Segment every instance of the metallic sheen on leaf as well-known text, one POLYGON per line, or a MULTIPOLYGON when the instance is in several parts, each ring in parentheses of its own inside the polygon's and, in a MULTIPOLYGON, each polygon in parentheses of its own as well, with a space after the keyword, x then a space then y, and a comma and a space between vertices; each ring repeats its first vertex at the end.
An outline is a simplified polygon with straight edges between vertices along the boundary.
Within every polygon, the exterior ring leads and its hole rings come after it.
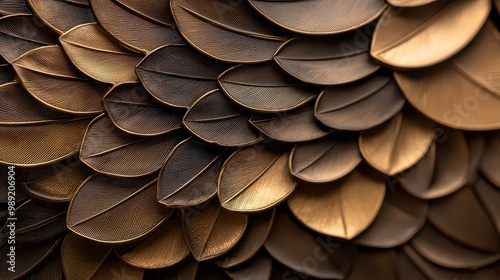
POLYGON ((26 0, 35 14, 40 20, 57 33, 61 34, 76 26, 81 24, 95 22, 95 19, 90 8, 90 7, 79 4, 76 4, 69 1, 53 0, 26 0))

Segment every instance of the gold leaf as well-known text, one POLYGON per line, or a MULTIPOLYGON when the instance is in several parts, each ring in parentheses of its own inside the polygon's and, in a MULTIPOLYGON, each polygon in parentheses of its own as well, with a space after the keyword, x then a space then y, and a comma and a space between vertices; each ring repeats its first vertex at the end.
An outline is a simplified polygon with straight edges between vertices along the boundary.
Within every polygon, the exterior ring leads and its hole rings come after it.
POLYGON ((231 212, 222 208, 216 199, 212 199, 198 207, 192 208, 186 208, 182 210, 183 226, 187 242, 193 255, 198 261, 202 261, 214 258, 223 254, 230 250, 241 238, 247 226, 248 216, 244 214, 231 212))
POLYGON ((397 7, 414 7, 426 5, 436 1, 438 0, 387 0, 389 4, 390 4, 397 7))
POLYGON ((27 52, 12 62, 12 63, 21 82, 28 92, 37 100, 52 109, 72 114, 81 115, 94 115, 102 112, 103 110, 101 103, 102 96, 109 89, 109 85, 94 82, 82 75, 71 63, 66 57, 61 47, 56 45, 37 48, 27 52))
POLYGON ((403 9, 392 7, 384 13, 378 23, 374 33, 371 48, 371 55, 381 62, 396 68, 419 68, 436 64, 445 60, 462 50, 477 34, 485 22, 491 8, 491 2, 487 0, 440 0, 423 6, 403 9))
POLYGON ((234 63, 256 63, 271 60, 274 53, 287 38, 280 36, 280 31, 274 26, 268 23, 259 16, 246 1, 239 2, 236 6, 221 0, 217 0, 207 3, 195 0, 171 0, 171 9, 180 33, 188 43, 206 55, 217 60, 234 63))
POLYGON ((486 146, 480 164, 480 168, 483 175, 491 182, 499 188, 500 188, 500 175, 498 171, 498 167, 500 166, 500 133, 496 132, 492 132, 494 133, 489 134, 486 141, 486 146))
POLYGON ((105 243, 121 243, 131 241, 142 237, 156 229, 172 214, 173 210, 164 207, 156 201, 156 180, 152 181, 150 177, 142 178, 113 178, 98 174, 91 177, 84 182, 77 191, 70 203, 67 218, 67 228, 81 236, 95 241, 105 243))
MULTIPOLYGON (((408 72, 395 72, 395 78, 409 102, 422 113, 439 123, 454 128, 469 130, 488 130, 500 128, 500 82, 500 74, 496 70, 500 62, 500 56, 496 55, 500 52, 500 34, 491 23, 487 23, 471 44, 454 58, 432 68, 408 72)), ((480 3, 483 1, 466 1, 470 3, 480 3)))
POLYGON ((434 126, 433 122, 422 116, 412 110, 406 110, 405 113, 401 112, 397 115, 385 123, 370 130, 362 132, 359 139, 359 146, 362 156, 371 166, 384 173, 390 176, 394 175, 414 165, 424 156, 431 146, 434 134, 433 130, 434 126))
POLYGON ((351 239, 358 235, 363 231, 373 222, 381 207, 384 197, 386 187, 385 182, 382 176, 369 175, 356 170, 343 178, 325 185, 300 185, 287 201, 291 211, 303 224, 317 232, 331 236, 347 239, 351 239))
POLYGON ((95 22, 95 19, 90 8, 90 7, 83 5, 74 3, 70 1, 50 0, 26 0, 37 17, 46 25, 57 33, 61 34, 76 26, 81 24, 95 22))
POLYGON ((115 84, 125 82, 136 81, 135 66, 141 61, 142 56, 123 51, 115 42, 111 40, 105 32, 99 27, 97 23, 90 23, 77 26, 62 34, 59 39, 64 50, 75 66, 86 75, 94 79, 102 82, 115 84))
POLYGON ((285 200, 294 191, 296 183, 291 175, 288 166, 288 152, 284 151, 275 152, 270 149, 260 149, 251 147, 237 151, 230 156, 223 165, 219 180, 218 191, 218 195, 222 206, 230 211, 251 212, 262 211, 273 207, 285 200))

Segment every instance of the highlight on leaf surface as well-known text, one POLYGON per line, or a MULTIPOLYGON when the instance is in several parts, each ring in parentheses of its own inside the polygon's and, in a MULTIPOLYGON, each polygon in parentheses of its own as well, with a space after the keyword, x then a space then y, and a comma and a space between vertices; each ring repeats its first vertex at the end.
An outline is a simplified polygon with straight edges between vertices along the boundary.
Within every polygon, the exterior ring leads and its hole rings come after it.
POLYGON ((269 20, 278 25, 294 32, 311 35, 322 35, 342 33, 359 27, 369 23, 377 18, 387 6, 384 0, 372 0, 334 1, 329 0, 309 1, 302 0, 294 1, 282 1, 250 0, 251 5, 260 13, 269 20))
POLYGON ((40 102, 54 110, 77 115, 93 115, 101 113, 103 109, 101 102, 102 97, 106 91, 110 88, 108 85, 95 82, 87 78, 76 69, 66 57, 61 47, 54 45, 48 46, 40 47, 27 52, 12 62, 12 64, 21 83, 32 96, 40 102))
POLYGON ((135 66, 142 60, 142 55, 134 54, 125 51, 111 39, 97 23, 90 23, 77 26, 62 34, 59 38, 59 40, 65 52, 74 65, 81 71, 88 76, 96 80, 107 83, 116 84, 126 82, 132 82, 138 80, 135 71, 135 66))
POLYGON ((156 180, 151 181, 151 177, 141 178, 113 178, 99 174, 88 178, 79 188, 70 203, 67 218, 67 228, 81 236, 98 242, 114 244, 128 242, 142 237, 156 229, 172 214, 173 210, 164 207, 156 201, 156 180))
POLYGON ((399 7, 414 7, 426 5, 436 1, 438 0, 388 0, 388 3, 394 6, 399 7))
POLYGON ((491 8, 491 1, 487 0, 470 1, 466 0, 439 0, 423 6, 403 9, 392 7, 384 13, 378 23, 374 33, 371 48, 371 55, 383 63, 395 68, 419 68, 434 65, 443 61, 456 54, 471 42, 486 21, 491 8))
POLYGON ((180 33, 189 44, 206 55, 217 60, 234 63, 256 63, 271 60, 274 53, 287 38, 282 36, 282 32, 272 24, 268 23, 258 15, 246 1, 240 2, 236 5, 222 0, 217 0, 207 3, 194 0, 171 0, 171 10, 177 26, 180 33))

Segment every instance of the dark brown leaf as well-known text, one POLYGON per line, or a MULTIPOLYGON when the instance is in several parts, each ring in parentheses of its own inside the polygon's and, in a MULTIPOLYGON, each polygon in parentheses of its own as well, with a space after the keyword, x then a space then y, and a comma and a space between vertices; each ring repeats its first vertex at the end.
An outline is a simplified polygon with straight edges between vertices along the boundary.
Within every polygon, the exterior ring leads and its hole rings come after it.
POLYGON ((252 145, 264 139, 248 125, 249 114, 232 102, 219 90, 214 90, 208 92, 195 101, 185 115, 183 119, 184 126, 192 133, 204 141, 222 146, 231 146, 235 147, 252 145))
POLYGON ((174 25, 174 21, 171 15, 170 8, 170 0, 155 0, 151 1, 135 0, 115 0, 129 10, 158 23, 162 24, 168 27, 172 27, 174 25))
POLYGON ((196 275, 199 263, 190 255, 178 264, 167 268, 156 270, 145 270, 144 280, 188 280, 195 280, 196 275))
POLYGON ((71 201, 68 212, 67 221, 67 228, 74 232, 89 239, 105 243, 121 243, 138 239, 153 231, 171 215, 173 211, 164 207, 156 201, 156 180, 152 181, 150 177, 142 178, 131 178, 125 179, 108 177, 99 174, 91 177, 82 184, 71 201))
POLYGON ((263 253, 259 254, 250 260, 236 267, 233 267, 225 272, 232 278, 230 279, 239 280, 265 279, 270 279, 272 269, 272 260, 267 253, 263 253))
POLYGON ((480 168, 483 175, 491 182, 500 188, 500 175, 498 171, 498 167, 500 166, 500 133, 496 132, 487 135, 486 140, 486 146, 480 164, 480 168))
POLYGON ((220 87, 229 98, 236 103, 241 106, 254 111, 267 113, 288 111, 300 107, 315 98, 319 92, 319 88, 307 86, 286 75, 273 63, 269 62, 264 64, 254 65, 239 65, 229 69, 218 77, 220 87))
MULTIPOLYGON (((15 201, 18 206, 21 202, 30 198, 30 196, 21 189, 17 187, 21 181, 22 174, 25 169, 14 168, 4 165, 0 165, 0 182, 3 182, 4 186, 0 188, 0 203, 7 205, 9 198, 9 191, 12 191, 12 187, 9 188, 10 184, 12 184, 16 187, 15 192, 15 201)), ((5 208, 1 210, 7 210, 7 207, 3 207, 5 208)))
POLYGON ((474 187, 476 195, 481 203, 483 208, 486 210, 493 221, 498 233, 500 234, 500 205, 498 202, 500 198, 500 190, 487 181, 482 178, 479 178, 474 187))
POLYGON ((60 250, 55 250, 55 252, 51 253, 49 257, 48 257, 39 265, 31 272, 29 274, 26 278, 26 280, 43 280, 47 279, 58 280, 64 280, 61 261, 61 257, 60 250))
POLYGON ((19 14, 31 14, 31 12, 29 9, 25 0, 3 0, 5 1, 0 1, 0 14, 4 15, 19 14))
POLYGON ((468 146, 469 154, 469 161, 466 185, 472 185, 478 180, 479 176, 479 171, 482 157, 486 148, 486 142, 484 138, 481 133, 469 133, 471 134, 466 134, 466 138, 468 146))
POLYGON ((120 129, 128 133, 140 136, 156 136, 177 130, 181 128, 181 121, 184 112, 176 109, 163 106, 150 97, 144 88, 139 84, 121 84, 114 87, 103 98, 103 104, 112 122, 120 129))
POLYGON ((378 73, 359 81, 345 85, 329 87, 321 93, 316 102, 314 114, 317 119, 325 125, 332 128, 342 130, 352 130, 356 131, 365 130, 381 124, 389 119, 399 112, 403 107, 405 103, 405 99, 401 91, 396 83, 391 76, 382 73, 378 73))
POLYGON ((6 83, 10 82, 15 81, 15 78, 16 74, 14 71, 13 67, 6 62, 2 59, 0 59, 1 63, 0 64, 0 85, 6 83))
MULTIPOLYGON (((402 249, 396 251, 397 257, 397 266, 399 279, 425 280, 429 280, 424 273, 405 252, 403 252, 403 249, 409 248, 414 251, 410 246, 404 245, 402 249)), ((446 279, 445 277, 440 279, 446 279)))
POLYGON ((204 202, 217 193, 217 187, 219 175, 222 167, 224 149, 209 145, 195 138, 191 137, 180 143, 173 149, 166 162, 161 169, 158 179, 158 201, 163 204, 169 207, 180 207, 193 206, 204 202))
POLYGON ((347 279, 352 280, 378 279, 391 280, 398 280, 396 264, 397 255, 394 250, 369 250, 360 250, 356 257, 353 268, 347 279))

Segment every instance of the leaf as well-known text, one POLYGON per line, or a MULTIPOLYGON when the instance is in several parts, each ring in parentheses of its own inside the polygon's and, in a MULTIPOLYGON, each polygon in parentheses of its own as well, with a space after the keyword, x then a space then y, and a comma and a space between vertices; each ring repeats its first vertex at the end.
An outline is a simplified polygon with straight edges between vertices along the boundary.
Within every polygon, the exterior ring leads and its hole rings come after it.
POLYGON ((211 199, 204 204, 195 208, 186 208, 182 210, 183 227, 187 243, 193 255, 197 261, 202 261, 214 258, 223 254, 230 250, 241 238, 247 226, 248 216, 244 214, 231 212, 226 210, 221 207, 216 199, 211 199))
POLYGON ((391 176, 401 172, 417 163, 424 156, 431 146, 434 134, 433 128, 433 123, 412 110, 407 110, 398 114, 385 123, 370 130, 361 133, 359 141, 359 148, 364 159, 373 167, 387 175, 391 176))
POLYGON ((466 185, 472 185, 478 180, 479 176, 479 167, 485 150, 486 142, 482 134, 467 134, 466 137, 469 153, 469 160, 466 185))
POLYGON ((304 142, 318 139, 331 133, 332 131, 320 124, 314 117, 314 107, 307 107, 302 109, 287 113, 255 115, 250 119, 250 123, 268 137, 283 142, 304 142))
POLYGON ((130 248, 122 249, 116 249, 118 256, 126 262, 133 266, 148 269, 156 269, 171 266, 181 261, 191 253, 186 243, 182 229, 182 226, 179 220, 174 218, 166 221, 148 237, 148 238, 136 245, 128 246, 130 248))
POLYGON ((112 88, 103 98, 103 104, 112 122, 120 129, 128 133, 140 136, 156 136, 177 130, 181 128, 181 123, 183 112, 175 109, 162 106, 152 98, 148 94, 140 84, 121 84, 112 88))
POLYGON ((27 0, 28 4, 39 19, 56 33, 61 34, 80 24, 95 22, 95 19, 90 8, 89 7, 73 3, 69 1, 51 0, 27 0))
POLYGON ((140 137, 124 133, 116 128, 108 117, 101 115, 91 122, 85 134, 80 152, 80 160, 97 172, 113 176, 124 177, 131 177, 144 176, 158 171, 162 165, 167 156, 176 145, 186 138, 182 132, 174 131, 163 135, 152 137, 140 137))
POLYGON ((500 166, 500 133, 490 133, 486 139, 486 146, 484 151, 482 157, 480 164, 480 168, 483 175, 491 182, 495 185, 500 188, 500 175, 498 172, 498 166, 500 166))
POLYGON ((424 199, 433 199, 451 194, 465 185, 467 179, 469 154, 467 145, 463 132, 450 129, 443 129, 444 135, 441 140, 438 140, 436 144, 432 144, 431 147, 424 157, 413 167, 399 176, 399 181, 405 190, 417 197, 424 199))
POLYGON ((247 212, 255 212, 269 209, 284 201, 294 191, 296 183, 291 175, 287 164, 289 155, 287 151, 274 151, 270 149, 266 149, 250 147, 236 151, 227 159, 223 166, 219 179, 218 190, 218 194, 222 207, 232 211, 247 212))
POLYGON ((392 7, 384 13, 378 23, 374 33, 371 48, 371 55, 383 63, 396 68, 418 68, 430 66, 441 62, 456 54, 472 41, 487 19, 492 3, 488 0, 469 1, 465 0, 442 0, 419 7, 401 9, 392 7))
POLYGON ((147 55, 136 68, 136 72, 141 82, 151 95, 160 102, 170 106, 179 107, 188 107, 197 99, 207 92, 217 88, 217 77, 230 66, 213 60, 198 52, 194 49, 188 46, 182 45, 169 45, 161 47, 147 55))
POLYGON ((134 12, 138 14, 143 17, 145 17, 150 20, 168 27, 173 27, 174 21, 171 15, 170 10, 170 0, 165 1, 161 0, 158 0, 146 2, 141 0, 115 0, 129 10, 134 12))
POLYGON ((0 162, 7 165, 13 165, 27 167, 32 167, 59 161, 77 153, 84 133, 90 119, 81 117, 75 118, 70 118, 70 116, 54 112, 44 107, 35 100, 16 82, 0 85, 0 146, 3 150, 0 154, 0 162))
POLYGON ((197 205, 206 201, 217 193, 217 186, 218 178, 223 162, 223 154, 225 150, 218 147, 211 146, 192 137, 180 142, 173 150, 161 170, 158 179, 158 201, 168 207, 184 207, 197 205))
POLYGON ((399 7, 414 7, 426 5, 433 2, 438 1, 436 0, 388 0, 388 3, 394 6, 399 7))
MULTIPOLYGON (((140 16, 126 9, 116 1, 102 0, 90 0, 92 9, 100 25, 112 36, 118 41, 135 52, 147 53, 163 45, 170 44, 175 44, 182 43, 182 40, 172 26, 167 27, 149 19, 146 17, 140 16)), ((160 1, 150 1, 149 5, 154 7, 158 10, 165 8, 164 4, 156 4, 160 1)), ((163 13, 168 13, 168 10, 164 10, 163 13)))
MULTIPOLYGON (((434 67, 419 71, 404 72, 395 72, 395 78, 408 101, 422 113, 439 123, 454 128, 469 130, 491 130, 500 128, 500 114, 498 110, 500 103, 500 87, 498 81, 500 77, 494 70, 496 65, 500 64, 500 57, 495 54, 500 52, 500 34, 491 23, 487 23, 481 32, 477 35, 475 40, 462 52, 448 61, 434 67)), ((484 1, 453 1, 459 3, 480 4, 484 1)))
POLYGON ((226 270, 226 274, 232 278, 230 279, 238 279, 242 280, 249 279, 269 279, 271 275, 272 267, 272 260, 267 253, 262 253, 241 265, 237 267, 226 270))
POLYGON ((398 280, 395 262, 397 257, 394 250, 360 250, 356 257, 353 267, 348 279, 351 280, 379 279, 390 280, 398 280))
POLYGON ((343 178, 325 185, 308 185, 304 184, 300 185, 288 200, 288 205, 291 211, 298 220, 308 227, 319 233, 350 240, 358 235, 366 229, 373 221, 381 208, 385 192, 385 182, 380 175, 375 176, 355 170, 343 178))
MULTIPOLYGON (((410 258, 410 254, 406 253, 407 249, 414 251, 409 245, 403 245, 401 249, 396 251, 397 255, 397 263, 398 273, 399 279, 407 279, 424 280, 428 280, 433 278, 427 278, 425 274, 425 269, 421 269, 414 260, 410 258)), ((424 260, 419 256, 421 260, 424 260)), ((446 277, 442 279, 447 279, 446 277)))
POLYGON ((195 279, 199 264, 194 258, 190 255, 178 264, 170 267, 158 270, 145 270, 144 279, 170 280, 195 280, 195 279))
POLYGON ((305 230, 293 217, 290 213, 283 208, 278 208, 271 231, 264 245, 266 249, 272 257, 290 269, 314 277, 325 279, 344 279, 352 266, 355 256, 355 247, 350 243, 344 243, 328 236, 324 236, 305 230), (318 258, 313 258, 316 265, 304 265, 308 259, 314 256, 322 256, 318 258))
POLYGON ((441 266, 457 269, 468 269, 485 266, 494 263, 500 258, 500 254, 475 250, 464 246, 449 239, 430 225, 428 224, 412 239, 411 244, 422 256, 434 263, 441 266))
POLYGON ((235 147, 252 145, 262 140, 264 138, 254 131, 248 123, 249 117, 248 113, 227 99, 223 93, 217 89, 208 92, 195 101, 184 116, 183 121, 184 126, 193 134, 206 142, 222 146, 235 147))
POLYGON ((320 35, 335 34, 345 32, 367 24, 377 18, 386 7, 385 2, 380 0, 358 0, 345 2, 328 0, 310 1, 301 0, 295 1, 249 0, 252 6, 265 17, 276 24, 294 32, 311 35, 320 35))
POLYGON ((116 244, 134 240, 142 237, 156 229, 172 214, 173 210, 165 208, 156 201, 155 184, 157 180, 151 181, 151 177, 141 178, 113 178, 99 174, 91 177, 82 184, 72 199, 68 209, 67 224, 68 229, 86 238, 99 242, 116 244))
POLYGON ((105 32, 99 27, 97 23, 90 23, 77 26, 62 34, 59 39, 62 46, 68 57, 77 68, 89 77, 102 82, 116 84, 125 82, 136 81, 135 66, 141 61, 142 56, 123 51, 115 42, 111 40, 105 32))
POLYGON ((244 234, 238 243, 230 251, 219 257, 212 260, 217 265, 225 269, 240 265, 246 262, 251 258, 254 257, 263 245, 268 236, 272 226, 275 214, 275 207, 274 209, 261 213, 249 215, 247 228, 244 234))
POLYGON ((486 212, 470 188, 464 188, 454 193, 440 199, 431 201, 429 210, 428 219, 431 224, 442 233, 454 240, 465 245, 478 250, 490 252, 500 252, 500 238, 495 226, 486 212))
POLYGON ((219 76, 219 84, 224 93, 234 102, 241 106, 254 111, 267 113, 289 111, 297 108, 307 103, 316 97, 319 92, 317 88, 307 86, 282 73, 280 69, 273 63, 267 63, 256 65, 240 65, 230 68, 219 76))
POLYGON ((302 37, 292 39, 283 44, 274 56, 274 60, 285 72, 302 81, 307 83, 325 85, 334 85, 352 82, 363 78, 373 73, 381 67, 369 56, 369 45, 372 38, 360 29, 355 31, 330 37, 322 37, 318 38, 302 37))
POLYGON ((3 59, 0 59, 0 85, 6 83, 10 82, 15 81, 15 79, 16 73, 15 73, 13 68, 10 64, 6 63, 3 59))
POLYGON ((410 195, 406 192, 398 187, 394 190, 387 190, 382 206, 373 223, 362 233, 355 239, 355 243, 367 246, 379 248, 392 248, 403 244, 410 240, 425 224, 428 207, 427 202, 416 198, 410 195))
POLYGON ((77 70, 66 57, 61 47, 56 45, 37 48, 27 52, 12 62, 18 76, 23 85, 30 94, 40 102, 52 109, 70 114, 83 115, 94 115, 104 111, 100 101, 105 92, 109 89, 109 85, 94 82, 88 79, 77 70))
POLYGON ((252 8, 249 4, 243 1, 235 5, 231 3, 219 0, 213 1, 209 4, 195 0, 171 0, 171 8, 173 16, 180 33, 189 44, 206 55, 217 60, 234 63, 256 63, 271 60, 274 53, 287 38, 281 36, 281 31, 261 18, 252 8))
POLYGON ((29 9, 25 0, 3 0, 5 1, 0 1, 0 14, 4 15, 21 14, 31 14, 31 13, 29 9))
POLYGON ((343 130, 352 130, 357 131, 369 129, 381 124, 389 119, 399 112, 403 107, 405 103, 405 99, 401 91, 394 80, 389 76, 384 74, 378 73, 356 82, 345 85, 329 87, 324 90, 317 99, 314 111, 315 117, 326 126, 336 129, 343 130))
MULTIPOLYGON (((34 168, 26 169, 23 173, 23 177, 20 181, 23 189, 32 196, 38 199, 50 202, 69 202, 80 185, 94 172, 80 161, 78 155, 76 155, 59 162, 53 163, 50 165, 34 168)), ((17 194, 16 200, 19 199, 17 194)))
POLYGON ((29 274, 25 279, 34 280, 52 279, 55 280, 64 280, 61 261, 60 254, 60 249, 55 252, 51 253, 49 257, 48 257, 39 265, 32 271, 29 274))
POLYGON ((10 63, 23 54, 28 51, 43 46, 56 44, 57 39, 51 31, 51 30, 41 24, 36 17, 29 15, 24 15, 14 14, 16 15, 7 16, 0 18, 0 54, 6 61, 10 63))
POLYGON ((475 193, 482 206, 487 212, 492 220, 498 232, 500 233, 500 205, 498 202, 500 198, 500 190, 487 181, 480 177, 474 186, 475 193))
POLYGON ((357 136, 348 134, 344 136, 337 133, 312 142, 296 144, 291 153, 289 161, 289 165, 292 175, 299 179, 313 183, 322 183, 336 180, 344 176, 353 170, 362 160, 358 147, 357 136))

